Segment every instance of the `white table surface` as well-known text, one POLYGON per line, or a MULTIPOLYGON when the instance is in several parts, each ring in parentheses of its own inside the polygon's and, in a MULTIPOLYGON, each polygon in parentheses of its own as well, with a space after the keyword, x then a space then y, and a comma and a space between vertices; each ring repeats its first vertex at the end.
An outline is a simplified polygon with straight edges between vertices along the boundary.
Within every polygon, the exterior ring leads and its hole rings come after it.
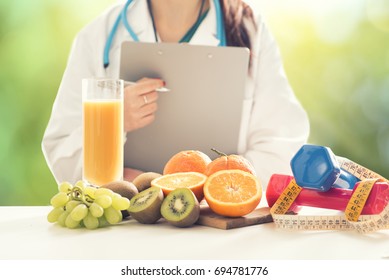
POLYGON ((389 259, 389 229, 366 235, 362 235, 355 232, 345 231, 303 231, 294 232, 278 229, 272 223, 229 230, 224 230, 201 226, 197 225, 193 227, 184 229, 174 227, 161 220, 158 224, 150 225, 142 225, 133 220, 125 221, 115 226, 95 230, 79 229, 72 230, 48 223, 45 217, 52 207, 46 206, 21 207, 15 206, 9 207, 0 207, 0 259, 5 260, 35 259, 39 260, 46 259, 105 259, 148 260, 152 259, 165 260, 179 259, 186 260, 190 259, 202 260, 206 259, 219 260, 235 259, 296 260, 308 259, 315 260, 329 260, 340 259, 344 260, 369 259, 389 259))

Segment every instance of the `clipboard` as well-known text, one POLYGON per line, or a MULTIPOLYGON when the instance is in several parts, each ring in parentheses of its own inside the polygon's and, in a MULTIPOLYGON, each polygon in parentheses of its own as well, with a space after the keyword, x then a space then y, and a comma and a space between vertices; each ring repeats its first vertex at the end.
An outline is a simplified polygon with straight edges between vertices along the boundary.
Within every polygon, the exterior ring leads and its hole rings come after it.
POLYGON ((165 164, 173 155, 183 150, 199 150, 209 155, 211 159, 218 157, 210 149, 215 148, 227 154, 237 153, 238 146, 249 61, 249 49, 240 47, 226 47, 206 46, 171 43, 150 43, 126 41, 122 43, 120 58, 120 79, 131 81, 136 81, 144 77, 163 79, 171 92, 160 93, 158 100, 158 109, 155 120, 152 124, 134 131, 127 133, 127 139, 124 148, 124 163, 125 167, 162 173, 165 164))

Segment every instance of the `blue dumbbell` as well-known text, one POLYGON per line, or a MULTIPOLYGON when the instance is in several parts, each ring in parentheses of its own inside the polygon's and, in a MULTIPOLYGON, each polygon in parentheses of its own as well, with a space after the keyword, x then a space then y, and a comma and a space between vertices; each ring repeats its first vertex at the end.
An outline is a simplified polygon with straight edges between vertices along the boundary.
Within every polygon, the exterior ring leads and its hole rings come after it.
POLYGON ((330 148, 322 146, 312 145, 307 145, 302 146, 292 159, 291 164, 292 171, 297 184, 303 188, 312 189, 323 192, 327 191, 332 187, 346 189, 353 189, 355 184, 360 180, 353 175, 346 171, 341 169, 335 155, 330 148))

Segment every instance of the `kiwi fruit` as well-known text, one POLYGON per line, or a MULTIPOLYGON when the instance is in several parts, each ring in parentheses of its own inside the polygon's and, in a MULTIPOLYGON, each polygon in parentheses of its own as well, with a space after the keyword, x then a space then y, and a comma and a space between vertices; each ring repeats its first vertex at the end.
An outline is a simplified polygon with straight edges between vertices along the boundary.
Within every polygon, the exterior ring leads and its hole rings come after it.
POLYGON ((139 193, 138 189, 136 187, 133 183, 126 181, 115 181, 111 182, 101 186, 101 187, 110 189, 116 193, 120 194, 120 195, 129 199, 130 199, 134 196, 139 193))
POLYGON ((133 184, 135 185, 139 192, 140 192, 151 187, 151 182, 152 180, 161 176, 162 176, 161 174, 153 172, 146 172, 139 175, 135 178, 134 177, 133 184))
MULTIPOLYGON (((111 182, 101 186, 102 188, 106 188, 111 190, 116 193, 120 194, 123 197, 127 197, 130 201, 136 194, 140 193, 136 187, 133 183, 126 181, 114 181, 112 182, 111 182)), ((123 218, 125 218, 129 216, 129 214, 127 210, 122 210, 121 213, 122 211, 123 218)))
POLYGON ((165 220, 171 224, 178 227, 188 227, 194 224, 198 220, 200 213, 200 208, 199 203, 195 195, 190 189, 186 188, 177 188, 168 194, 164 200, 161 206, 161 213, 165 220))
POLYGON ((133 218, 139 222, 145 224, 152 224, 158 221, 161 217, 160 209, 163 201, 164 197, 162 190, 158 187, 150 187, 134 196, 130 201, 130 207, 127 209, 131 216, 133 218))

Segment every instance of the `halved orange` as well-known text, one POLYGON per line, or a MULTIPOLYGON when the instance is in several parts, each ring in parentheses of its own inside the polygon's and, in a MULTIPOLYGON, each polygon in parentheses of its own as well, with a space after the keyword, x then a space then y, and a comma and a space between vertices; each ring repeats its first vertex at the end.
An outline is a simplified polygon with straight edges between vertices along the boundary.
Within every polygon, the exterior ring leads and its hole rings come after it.
POLYGON ((248 172, 240 170, 222 170, 216 172, 209 177, 208 178, 204 186, 204 196, 210 208, 217 214, 229 217, 239 217, 250 213, 257 207, 262 197, 262 187, 257 177, 248 172))
POLYGON ((204 198, 203 188, 206 180, 207 176, 201 173, 197 172, 179 172, 177 173, 169 174, 156 178, 151 181, 151 186, 155 186, 161 188, 166 197, 169 193, 177 188, 184 188, 182 187, 188 188, 194 193, 199 202, 204 198))

